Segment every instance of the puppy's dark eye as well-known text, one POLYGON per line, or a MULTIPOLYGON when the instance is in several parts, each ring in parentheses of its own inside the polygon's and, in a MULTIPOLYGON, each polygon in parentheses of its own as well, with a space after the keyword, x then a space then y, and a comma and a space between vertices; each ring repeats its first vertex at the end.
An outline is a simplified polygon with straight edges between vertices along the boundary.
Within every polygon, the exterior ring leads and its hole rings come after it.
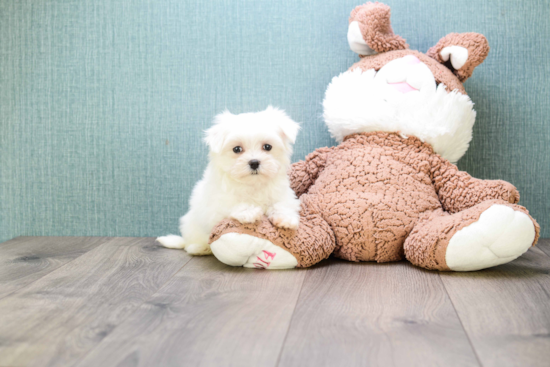
POLYGON ((267 151, 270 151, 272 148, 272 146, 268 144, 264 144, 266 145, 263 145, 263 149, 267 151))
POLYGON ((238 146, 237 146, 233 148, 233 152, 239 154, 237 153, 241 153, 243 151, 242 147, 238 146))

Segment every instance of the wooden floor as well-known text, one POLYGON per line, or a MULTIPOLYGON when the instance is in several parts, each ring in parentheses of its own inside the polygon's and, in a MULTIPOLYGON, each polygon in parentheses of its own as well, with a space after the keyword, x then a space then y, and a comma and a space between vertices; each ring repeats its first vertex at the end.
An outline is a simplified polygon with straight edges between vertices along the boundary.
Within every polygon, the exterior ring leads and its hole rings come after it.
POLYGON ((416 268, 405 262, 385 264, 361 263, 328 260, 308 270, 266 271, 227 267, 211 256, 192 258, 182 251, 161 248, 150 238, 54 237, 21 237, 0 244, 0 366, 377 366, 550 366, 550 240, 541 240, 539 245, 514 262, 488 270, 471 273, 437 273, 416 268))

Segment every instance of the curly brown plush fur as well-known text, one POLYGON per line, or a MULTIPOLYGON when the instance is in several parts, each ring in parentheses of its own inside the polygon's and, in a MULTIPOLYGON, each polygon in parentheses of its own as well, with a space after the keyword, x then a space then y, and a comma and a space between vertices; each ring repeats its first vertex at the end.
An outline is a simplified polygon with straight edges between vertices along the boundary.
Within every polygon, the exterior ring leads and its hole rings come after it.
POLYGON ((463 34, 453 33, 449 34, 441 39, 438 43, 427 51, 427 55, 441 63, 445 63, 441 57, 440 53, 446 46, 460 46, 466 48, 468 51, 468 61, 458 70, 452 69, 462 83, 471 76, 475 67, 481 64, 486 58, 489 52, 489 45, 487 39, 481 34, 471 32, 469 33, 461 33, 463 34))
MULTIPOLYGON (((445 262, 445 249, 452 234, 475 221, 484 210, 494 203, 508 205, 527 214, 527 209, 514 204, 520 197, 514 186, 504 181, 480 180, 473 178, 433 152, 431 146, 414 137, 404 138, 394 133, 375 132, 349 135, 342 144, 333 148, 322 148, 308 155, 305 160, 294 164, 290 173, 291 185, 302 201, 301 224, 297 231, 276 229, 266 218, 254 224, 243 225, 233 220, 225 220, 214 229, 210 241, 214 241, 223 234, 233 232, 251 234, 268 240, 292 253, 297 258, 299 267, 309 267, 332 254, 336 257, 352 261, 370 261, 385 262, 401 260, 405 255, 412 263, 431 269, 449 270, 445 262)), ((539 225, 534 221, 538 237, 539 225)))
MULTIPOLYGON (((457 264, 456 258, 446 258, 447 249, 465 249, 460 256, 469 258, 468 244, 484 236, 484 232, 476 232, 464 242, 457 245, 451 241, 472 226, 483 222, 481 218, 493 218, 494 222, 482 228, 493 234, 500 218, 482 216, 493 208, 522 218, 522 234, 520 250, 510 255, 502 256, 502 263, 518 256, 537 241, 540 230, 539 226, 524 207, 517 205, 520 195, 511 183, 499 180, 482 180, 474 178, 434 152, 431 145, 414 136, 406 136, 395 130, 365 132, 351 131, 353 117, 360 121, 363 116, 346 115, 355 105, 363 102, 350 96, 353 105, 334 118, 334 124, 344 126, 343 142, 335 147, 318 149, 301 161, 293 165, 289 174, 292 188, 300 199, 302 208, 299 228, 295 231, 275 228, 266 217, 254 224, 243 225, 233 220, 223 220, 213 231, 209 241, 214 242, 226 233, 241 233, 267 240, 291 253, 298 260, 298 267, 308 267, 331 255, 351 261, 367 261, 388 262, 406 258, 413 264, 427 269, 451 270, 447 262, 457 264)), ((365 56, 347 72, 358 77, 368 71, 373 75, 372 69, 378 71, 393 60, 405 58, 415 65, 425 64, 437 83, 445 84, 447 92, 466 95, 462 82, 472 74, 473 69, 485 59, 489 49, 485 37, 476 33, 452 34, 445 37, 425 55, 417 51, 409 50, 405 40, 393 33, 389 20, 390 8, 380 3, 367 3, 353 10, 349 20, 358 22, 365 43, 380 54, 365 56), (459 46, 463 57, 467 49, 467 59, 457 71, 443 62, 440 53, 446 46, 459 46)), ((474 270, 498 264, 487 265, 455 267, 454 270, 474 270)), ((491 242, 480 244, 482 250, 490 251, 491 242)), ((456 140, 456 135, 451 135, 450 141, 456 140)), ((369 113, 375 108, 360 111, 369 113)))
POLYGON ((405 40, 400 35, 395 35, 392 29, 390 21, 391 10, 389 6, 379 3, 367 3, 364 5, 358 6, 352 11, 349 19, 349 23, 357 21, 364 39, 368 46, 375 51, 380 53, 389 51, 406 49, 409 47, 405 40))

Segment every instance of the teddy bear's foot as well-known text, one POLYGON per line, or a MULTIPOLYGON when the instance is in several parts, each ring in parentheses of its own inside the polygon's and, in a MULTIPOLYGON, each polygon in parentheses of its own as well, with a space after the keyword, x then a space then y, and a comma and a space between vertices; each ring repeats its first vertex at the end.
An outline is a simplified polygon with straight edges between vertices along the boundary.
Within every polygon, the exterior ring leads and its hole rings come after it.
POLYGON ((298 263, 297 259, 289 252, 267 240, 246 234, 238 233, 227 233, 220 237, 210 245, 212 251, 216 258, 227 265, 234 266, 243 266, 249 268, 268 269, 272 270, 279 269, 288 269, 295 268, 298 263))
POLYGON ((321 215, 315 203, 317 198, 304 193, 301 197, 301 209, 298 229, 292 229, 277 227, 265 215, 255 223, 243 224, 234 219, 224 219, 213 228, 209 241, 214 255, 221 261, 229 265, 271 269, 287 269, 297 267, 301 268, 311 266, 329 257, 334 250, 336 245, 334 235, 330 227, 321 215))
POLYGON ((477 221, 461 229, 452 236, 447 247, 445 258, 448 267, 454 271, 474 271, 507 263, 517 258, 527 251, 534 241, 536 234, 535 225, 527 214, 504 205, 493 205, 482 213, 477 221))
POLYGON ((424 214, 416 225, 404 244, 404 249, 407 259, 416 265, 428 269, 437 270, 472 271, 492 267, 512 261, 523 254, 536 242, 540 228, 534 219, 529 216, 528 212, 524 207, 501 200, 489 200, 462 211, 452 214, 439 209, 433 212, 424 214))

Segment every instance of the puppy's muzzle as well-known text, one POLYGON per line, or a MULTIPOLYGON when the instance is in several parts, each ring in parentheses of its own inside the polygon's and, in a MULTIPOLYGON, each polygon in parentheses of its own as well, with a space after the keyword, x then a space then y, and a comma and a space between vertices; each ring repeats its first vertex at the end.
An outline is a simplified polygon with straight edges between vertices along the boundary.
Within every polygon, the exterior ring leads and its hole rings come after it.
POLYGON ((251 160, 248 163, 251 169, 251 170, 255 171, 252 173, 256 174, 258 169, 260 165, 260 161, 255 159, 251 160))

